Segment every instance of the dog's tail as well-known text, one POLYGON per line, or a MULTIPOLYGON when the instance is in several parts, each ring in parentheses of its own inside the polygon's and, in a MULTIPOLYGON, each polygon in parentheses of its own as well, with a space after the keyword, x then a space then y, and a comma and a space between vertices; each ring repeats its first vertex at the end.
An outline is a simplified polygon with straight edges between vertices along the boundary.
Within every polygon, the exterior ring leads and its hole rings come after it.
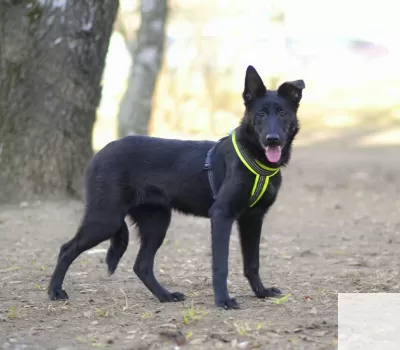
POLYGON ((121 228, 110 240, 110 246, 107 253, 106 261, 108 268, 109 275, 113 274, 117 268, 119 262, 126 250, 129 242, 129 232, 125 221, 121 228))

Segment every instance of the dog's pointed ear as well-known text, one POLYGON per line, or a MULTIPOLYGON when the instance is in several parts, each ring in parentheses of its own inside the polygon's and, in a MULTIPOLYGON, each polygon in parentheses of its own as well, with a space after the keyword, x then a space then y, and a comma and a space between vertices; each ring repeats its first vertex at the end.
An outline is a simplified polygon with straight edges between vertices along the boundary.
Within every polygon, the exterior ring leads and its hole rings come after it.
POLYGON ((245 103, 246 104, 250 102, 255 98, 264 96, 266 93, 266 88, 261 78, 253 66, 249 65, 246 71, 245 82, 245 86, 244 91, 242 95, 245 103))
POLYGON ((277 90, 279 95, 287 99, 293 103, 297 105, 299 104, 302 97, 302 91, 305 87, 305 84, 303 80, 295 80, 297 81, 292 81, 283 83, 277 90))

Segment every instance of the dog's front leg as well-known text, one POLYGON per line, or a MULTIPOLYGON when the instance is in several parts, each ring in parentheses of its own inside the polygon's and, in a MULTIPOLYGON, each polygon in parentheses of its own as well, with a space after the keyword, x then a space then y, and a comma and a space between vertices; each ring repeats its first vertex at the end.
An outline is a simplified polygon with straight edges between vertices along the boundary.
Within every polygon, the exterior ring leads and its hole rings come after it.
POLYGON ((273 297, 278 295, 281 293, 279 289, 273 287, 271 288, 265 288, 261 281, 259 273, 259 249, 262 226, 264 214, 262 211, 254 210, 249 210, 242 214, 238 220, 239 231, 243 258, 244 275, 248 280, 250 285, 256 296, 260 298, 273 297))
POLYGON ((225 206, 220 205, 216 202, 211 209, 211 224, 212 246, 212 277, 215 301, 216 306, 228 309, 235 309, 240 308, 234 298, 230 298, 227 288, 228 266, 229 245, 232 226, 235 219, 229 212, 225 206))

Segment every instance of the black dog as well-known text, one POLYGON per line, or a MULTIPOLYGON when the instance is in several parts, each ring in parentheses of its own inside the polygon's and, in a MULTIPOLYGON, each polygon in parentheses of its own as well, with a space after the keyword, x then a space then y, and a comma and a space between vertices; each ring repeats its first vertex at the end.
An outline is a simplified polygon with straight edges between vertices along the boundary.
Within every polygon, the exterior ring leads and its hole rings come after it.
POLYGON ((227 309, 238 308, 236 300, 229 297, 227 286, 229 242, 233 223, 237 221, 239 227, 245 275, 257 297, 261 298, 277 296, 280 292, 277 288, 264 288, 259 275, 259 245, 263 219, 268 209, 275 202, 282 179, 279 167, 284 166, 289 162, 292 143, 299 129, 299 123, 296 115, 305 85, 302 80, 282 84, 277 91, 267 90, 255 69, 250 65, 246 72, 244 93, 245 114, 241 123, 231 136, 224 137, 218 142, 172 140, 140 136, 129 136, 110 143, 94 156, 85 173, 86 205, 83 220, 75 237, 61 247, 57 264, 47 291, 51 299, 68 299, 67 293, 62 288, 64 277, 71 263, 83 252, 106 240, 111 241, 106 260, 110 274, 114 273, 119 261, 126 250, 129 240, 128 229, 123 218, 128 214, 138 226, 141 244, 133 270, 150 291, 162 302, 183 301, 185 296, 180 292, 171 293, 158 282, 153 272, 155 254, 163 242, 170 223, 172 210, 211 219, 212 243, 212 278, 216 305, 227 309))

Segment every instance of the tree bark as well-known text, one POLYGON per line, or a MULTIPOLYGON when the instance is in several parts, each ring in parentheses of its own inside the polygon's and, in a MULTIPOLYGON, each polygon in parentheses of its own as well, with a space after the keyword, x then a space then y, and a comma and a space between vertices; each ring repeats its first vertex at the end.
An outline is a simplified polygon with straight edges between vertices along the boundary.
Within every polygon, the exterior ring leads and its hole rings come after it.
POLYGON ((82 195, 82 176, 85 166, 92 155, 92 131, 101 94, 100 84, 110 37, 119 2, 115 0, 0 0, 0 202, 11 202, 31 199, 46 196, 82 195))
POLYGON ((133 63, 129 80, 127 90, 121 103, 118 119, 118 132, 120 138, 131 134, 147 135, 149 130, 149 123, 152 111, 152 100, 156 83, 161 67, 162 58, 164 50, 165 31, 168 9, 167 0, 141 0, 140 6, 141 24, 138 31, 136 47, 134 51, 133 59, 133 63))

